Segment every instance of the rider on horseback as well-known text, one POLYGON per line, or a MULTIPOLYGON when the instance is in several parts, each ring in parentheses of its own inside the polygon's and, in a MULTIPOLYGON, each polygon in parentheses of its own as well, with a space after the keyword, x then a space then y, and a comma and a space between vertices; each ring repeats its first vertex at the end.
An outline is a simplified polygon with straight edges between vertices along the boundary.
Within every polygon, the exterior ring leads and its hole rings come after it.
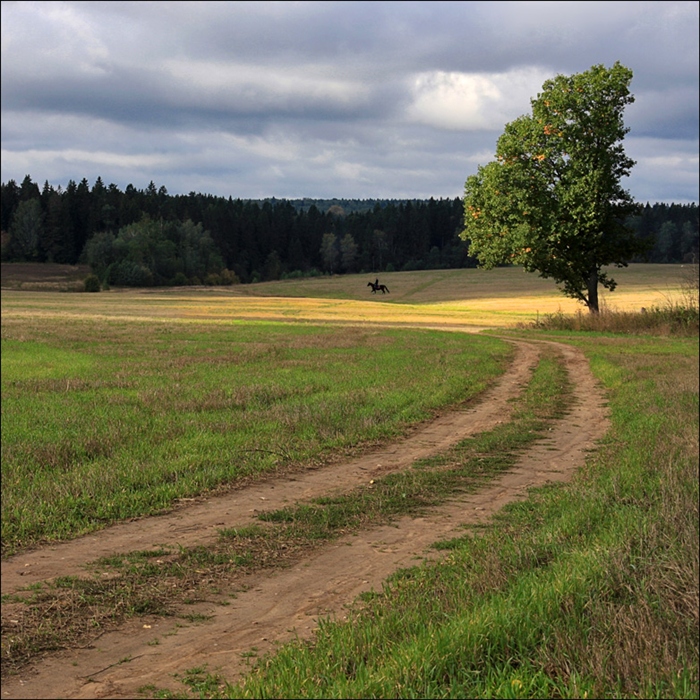
POLYGON ((374 283, 370 281, 367 286, 372 287, 372 293, 376 293, 380 289, 384 295, 384 293, 389 293, 389 290, 387 286, 383 284, 380 284, 378 278, 377 278, 374 283))

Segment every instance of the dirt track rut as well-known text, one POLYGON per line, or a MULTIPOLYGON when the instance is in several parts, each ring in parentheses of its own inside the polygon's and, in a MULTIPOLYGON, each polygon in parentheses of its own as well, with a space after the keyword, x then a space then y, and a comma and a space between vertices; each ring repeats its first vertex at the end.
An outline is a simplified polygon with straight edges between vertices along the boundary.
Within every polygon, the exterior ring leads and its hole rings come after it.
MULTIPOLYGON (((289 568, 253 574, 244 581, 246 588, 227 608, 210 602, 188 607, 187 613, 199 612, 213 617, 208 622, 181 627, 171 618, 141 618, 100 636, 91 647, 48 656, 27 672, 2 682, 2 698, 134 698, 143 685, 182 690, 174 674, 202 664, 231 681, 245 671, 248 664, 242 655, 255 646, 260 654, 295 636, 308 637, 313 633, 319 616, 342 617, 344 606, 364 591, 381 589, 382 581, 395 570, 438 555, 428 547, 436 540, 458 533, 464 525, 482 523, 506 503, 527 497, 528 489, 548 482, 568 480, 607 429, 608 423, 605 400, 582 353, 573 347, 552 343, 563 358, 574 388, 572 409, 567 417, 555 423, 548 437, 527 451, 512 469, 475 494, 458 498, 420 518, 404 518, 390 526, 372 529, 321 548, 289 568)), ((526 384, 539 355, 539 344, 516 341, 516 355, 508 371, 477 405, 445 415, 414 430, 405 440, 357 459, 263 483, 180 508, 167 515, 121 524, 81 539, 14 557, 2 562, 2 593, 7 593, 32 583, 60 575, 81 574, 83 565, 103 555, 126 552, 164 544, 196 545, 214 541, 219 528, 251 523, 257 510, 279 508, 294 502, 349 489, 390 472, 405 469, 417 459, 441 452, 465 437, 487 430, 508 418, 512 401, 526 384)))

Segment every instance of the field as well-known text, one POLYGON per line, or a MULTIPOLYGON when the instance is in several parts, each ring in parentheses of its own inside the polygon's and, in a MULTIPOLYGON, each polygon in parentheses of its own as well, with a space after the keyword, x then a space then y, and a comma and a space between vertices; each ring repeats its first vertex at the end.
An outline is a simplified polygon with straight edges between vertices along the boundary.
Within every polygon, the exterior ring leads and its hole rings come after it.
MULTIPOLYGON (((3 697, 62 697, 90 690, 104 697, 587 697, 698 697, 698 334, 574 332, 527 328, 527 324, 580 308, 549 283, 515 269, 429 271, 381 275, 391 293, 373 296, 363 275, 274 282, 224 288, 113 290, 97 294, 57 293, 79 283, 77 270, 43 282, 37 268, 2 265, 2 489, 3 697)), ((688 295, 682 266, 635 266, 615 272, 620 288, 603 299, 610 313, 678 306, 688 295)))
MULTIPOLYGON (((500 268, 489 271, 475 269, 388 273, 381 276, 391 293, 374 295, 366 284, 375 275, 347 275, 211 288, 157 288, 137 291, 121 290, 94 295, 40 297, 42 310, 49 313, 100 315, 159 320, 165 318, 213 320, 250 319, 313 321, 344 323, 427 324, 437 328, 450 326, 505 327, 536 320, 539 316, 556 312, 573 313, 582 308, 581 304, 560 294, 554 283, 516 268, 500 268)), ((613 310, 638 312, 642 307, 663 306, 678 299, 681 294, 688 266, 639 264, 611 271, 619 285, 615 292, 600 291, 601 307, 613 310)), ((42 281, 41 265, 5 262, 2 266, 2 286, 4 290, 21 289, 27 291, 68 290, 87 269, 56 266, 55 273, 42 281)), ((4 294, 4 309, 13 310, 13 299, 21 298, 23 307, 29 302, 26 293, 18 297, 4 294)))

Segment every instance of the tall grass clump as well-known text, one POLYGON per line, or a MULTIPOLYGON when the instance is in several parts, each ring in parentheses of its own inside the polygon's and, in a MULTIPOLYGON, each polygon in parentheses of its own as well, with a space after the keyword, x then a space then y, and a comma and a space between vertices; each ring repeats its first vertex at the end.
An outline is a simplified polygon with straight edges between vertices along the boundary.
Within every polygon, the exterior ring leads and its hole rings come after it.
POLYGON ((560 311, 538 317, 530 326, 542 330, 577 331, 588 331, 658 335, 689 336, 697 335, 700 327, 700 297, 698 277, 698 264, 684 266, 680 284, 681 294, 677 299, 668 301, 664 304, 641 308, 638 312, 613 310, 603 307, 599 313, 593 314, 579 310, 574 314, 565 314, 560 311))
POLYGON ((612 429, 572 483, 537 489, 526 501, 506 507, 488 529, 440 545, 449 552, 444 561, 397 572, 380 593, 355 606, 347 622, 324 621, 312 642, 297 641, 262 659, 253 673, 239 685, 230 687, 228 697, 651 697, 698 698, 698 351, 698 339, 594 337, 570 338, 586 352, 596 375, 609 393, 612 429))

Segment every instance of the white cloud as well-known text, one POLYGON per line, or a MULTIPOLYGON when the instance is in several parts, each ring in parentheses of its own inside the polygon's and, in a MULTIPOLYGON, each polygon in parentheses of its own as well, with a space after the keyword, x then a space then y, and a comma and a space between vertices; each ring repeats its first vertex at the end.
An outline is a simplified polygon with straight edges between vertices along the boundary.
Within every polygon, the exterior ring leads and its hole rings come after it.
POLYGON ((407 116, 409 120, 443 129, 460 130, 499 130, 508 122, 530 110, 530 98, 537 94, 543 83, 552 74, 533 68, 526 68, 498 74, 470 74, 454 72, 434 71, 417 75, 413 84, 413 103, 409 108, 407 116))

